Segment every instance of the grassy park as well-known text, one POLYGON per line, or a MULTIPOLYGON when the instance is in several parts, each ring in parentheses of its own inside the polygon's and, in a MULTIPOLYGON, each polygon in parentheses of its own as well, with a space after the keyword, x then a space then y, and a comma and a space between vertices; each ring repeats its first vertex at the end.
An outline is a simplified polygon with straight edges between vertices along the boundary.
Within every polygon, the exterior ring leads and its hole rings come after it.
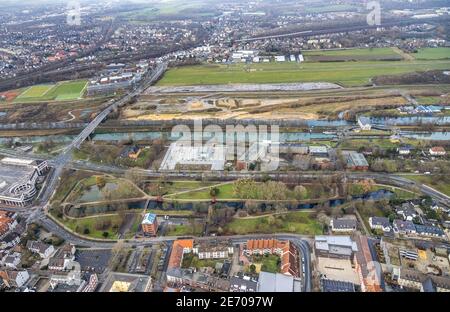
POLYGON ((230 234, 241 235, 253 233, 292 233, 310 235, 319 235, 323 233, 323 229, 321 224, 316 219, 312 218, 309 212, 297 211, 299 212, 293 212, 273 216, 235 219, 226 225, 224 229, 225 233, 230 234))

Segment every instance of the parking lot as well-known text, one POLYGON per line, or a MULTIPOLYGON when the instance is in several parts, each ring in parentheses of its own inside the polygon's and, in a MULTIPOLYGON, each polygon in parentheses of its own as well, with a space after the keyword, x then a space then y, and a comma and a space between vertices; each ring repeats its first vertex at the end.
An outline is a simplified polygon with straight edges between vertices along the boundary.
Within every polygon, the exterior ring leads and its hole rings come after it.
POLYGON ((104 250, 99 249, 97 250, 78 250, 76 253, 76 261, 80 263, 81 269, 83 271, 95 273, 99 274, 103 273, 108 266, 111 256, 111 250, 106 249, 104 250))

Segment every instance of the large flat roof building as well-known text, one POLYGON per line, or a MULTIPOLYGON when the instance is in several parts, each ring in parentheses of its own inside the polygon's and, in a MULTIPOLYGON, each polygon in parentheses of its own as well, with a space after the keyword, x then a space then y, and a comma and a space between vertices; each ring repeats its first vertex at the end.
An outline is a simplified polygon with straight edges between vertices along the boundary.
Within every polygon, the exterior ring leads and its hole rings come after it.
POLYGON ((48 169, 48 165, 46 161, 41 161, 11 158, 7 157, 0 160, 0 203, 9 206, 25 206, 31 202, 37 193, 36 187, 39 177, 44 175, 48 169))
POLYGON ((277 273, 261 272, 258 279, 257 288, 257 292, 301 292, 301 283, 300 279, 288 275, 277 273))
POLYGON ((164 158, 160 167, 160 170, 167 171, 171 171, 180 169, 195 170, 205 170, 220 171, 224 170, 225 160, 225 149, 224 145, 207 145, 193 146, 175 142, 171 144, 164 158))

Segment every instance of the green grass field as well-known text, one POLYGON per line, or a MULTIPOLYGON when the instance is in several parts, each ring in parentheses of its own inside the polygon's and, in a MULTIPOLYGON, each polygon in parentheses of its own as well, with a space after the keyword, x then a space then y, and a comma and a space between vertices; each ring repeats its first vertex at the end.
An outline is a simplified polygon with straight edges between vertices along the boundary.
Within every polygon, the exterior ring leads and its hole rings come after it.
POLYGON ((426 176, 424 175, 409 175, 404 177, 414 181, 431 187, 447 195, 448 196, 450 196, 450 184, 441 181, 436 179, 437 178, 429 175, 426 176))
POLYGON ((248 219, 235 219, 225 226, 224 231, 227 234, 233 234, 240 235, 258 233, 292 233, 310 235, 319 235, 323 233, 322 225, 316 220, 311 218, 309 212, 292 212, 284 215, 280 215, 256 218, 248 219))
POLYGON ((423 48, 418 50, 418 53, 410 54, 412 55, 418 60, 435 60, 446 59, 450 59, 450 48, 442 47, 440 48, 423 48))
MULTIPOLYGON (((211 199, 210 190, 211 189, 207 188, 203 190, 189 192, 176 195, 172 197, 169 196, 169 198, 179 199, 183 199, 188 200, 186 199, 203 200, 207 200, 211 199)), ((230 184, 226 184, 218 186, 219 192, 218 196, 215 197, 218 199, 235 199, 237 198, 235 194, 234 193, 233 187, 233 183, 228 183, 230 184)))
POLYGON ((378 48, 366 49, 362 48, 360 49, 351 49, 329 50, 315 50, 303 51, 306 61, 347 61, 351 60, 356 61, 369 61, 392 60, 402 60, 402 56, 401 56, 391 48, 378 48))
POLYGON ((305 82, 329 82, 336 83, 346 86, 359 86, 369 84, 371 78, 382 75, 389 75, 400 74, 417 71, 421 71, 441 69, 450 69, 450 60, 439 60, 437 61, 374 61, 352 62, 330 62, 302 63, 300 64, 292 62, 280 63, 263 63, 247 65, 242 64, 226 65, 206 65, 188 66, 170 69, 158 83, 159 86, 231 84, 232 83, 282 83, 305 82))
POLYGON ((61 82, 56 84, 46 85, 39 85, 31 87, 27 89, 14 100, 15 103, 28 102, 51 101, 61 101, 76 100, 82 98, 87 82, 86 80, 77 80, 75 81, 71 81, 61 82))
POLYGON ((37 86, 33 86, 27 89, 16 98, 19 99, 33 98, 45 96, 45 94, 55 86, 56 85, 35 85, 37 86))

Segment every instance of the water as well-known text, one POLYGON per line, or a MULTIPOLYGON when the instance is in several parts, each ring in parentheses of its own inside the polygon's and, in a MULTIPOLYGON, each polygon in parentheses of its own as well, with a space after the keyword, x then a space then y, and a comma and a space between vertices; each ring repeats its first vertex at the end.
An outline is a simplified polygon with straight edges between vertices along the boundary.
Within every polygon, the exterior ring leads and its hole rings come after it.
MULTIPOLYGON (((102 193, 102 192, 98 187, 97 185, 94 185, 90 187, 88 191, 84 192, 82 196, 81 196, 76 200, 80 203, 92 202, 104 200, 102 193)), ((109 183, 109 182, 105 184, 104 188, 111 191, 114 191, 118 189, 118 185, 114 183, 109 183)))
POLYGON ((450 132, 434 132, 424 133, 404 132, 400 132, 403 137, 414 139, 422 140, 441 141, 449 141, 450 139, 450 132))
POLYGON ((446 125, 450 124, 450 116, 432 117, 434 116, 411 116, 409 117, 371 117, 370 119, 372 124, 377 125, 388 126, 392 126, 425 124, 446 125))

